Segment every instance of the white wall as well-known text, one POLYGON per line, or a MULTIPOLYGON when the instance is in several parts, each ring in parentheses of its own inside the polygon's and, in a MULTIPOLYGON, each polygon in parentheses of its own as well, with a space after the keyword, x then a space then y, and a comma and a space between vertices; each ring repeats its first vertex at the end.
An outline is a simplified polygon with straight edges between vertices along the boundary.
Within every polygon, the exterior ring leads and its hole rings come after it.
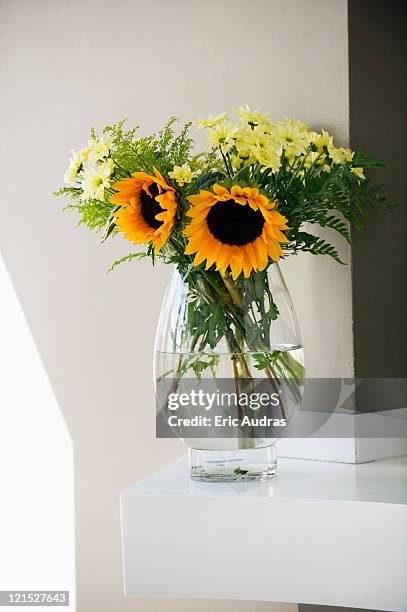
MULTIPOLYGON (((83 144, 90 124, 98 127, 127 115, 130 123, 141 123, 145 132, 159 127, 174 112, 184 120, 229 109, 243 103, 272 112, 276 118, 293 115, 316 127, 328 126, 343 145, 348 139, 347 16, 346 0, 158 0, 154 2, 90 0, 10 0, 1 4, 0 34, 1 134, 0 171, 2 178, 0 220, 0 245, 75 444, 77 555, 79 610, 86 612, 133 610, 206 610, 208 604, 196 602, 139 602, 122 600, 118 495, 121 490, 184 452, 181 442, 154 439, 153 387, 151 380, 152 344, 159 307, 169 271, 143 263, 125 266, 106 278, 105 270, 114 258, 131 250, 122 239, 100 247, 96 236, 75 227, 74 217, 60 212, 62 202, 49 195, 61 183, 69 149, 83 144)), ((316 375, 343 375, 352 373, 350 269, 324 259, 301 256, 283 265, 302 327, 309 373, 316 375)), ((209 604, 213 610, 238 610, 236 603, 209 604)), ((270 609, 264 604, 250 604, 250 611, 270 609)))

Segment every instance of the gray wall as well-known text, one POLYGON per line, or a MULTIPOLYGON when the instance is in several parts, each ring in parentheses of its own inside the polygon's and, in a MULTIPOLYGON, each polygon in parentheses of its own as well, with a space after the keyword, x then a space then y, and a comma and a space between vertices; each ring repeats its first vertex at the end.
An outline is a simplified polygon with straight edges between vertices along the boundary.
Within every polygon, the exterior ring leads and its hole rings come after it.
POLYGON ((377 183, 384 183, 390 200, 400 204, 396 210, 372 213, 372 228, 362 234, 353 230, 353 303, 355 366, 356 375, 363 377, 407 377, 407 369, 407 149, 406 145, 407 131, 407 28, 405 4, 401 2, 388 3, 378 0, 349 0, 350 87, 350 137, 352 147, 367 150, 386 164, 387 168, 376 170, 373 174, 377 183))

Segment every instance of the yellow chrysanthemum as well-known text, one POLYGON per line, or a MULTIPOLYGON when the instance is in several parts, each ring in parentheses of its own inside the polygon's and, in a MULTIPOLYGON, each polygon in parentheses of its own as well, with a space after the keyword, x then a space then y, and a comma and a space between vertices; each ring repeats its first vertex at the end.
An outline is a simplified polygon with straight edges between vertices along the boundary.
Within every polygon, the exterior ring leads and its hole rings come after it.
POLYGON ((331 134, 325 130, 322 130, 321 134, 315 132, 311 132, 307 139, 309 143, 313 145, 314 149, 318 152, 328 154, 333 148, 333 138, 331 134))
POLYGON ((190 183, 196 174, 190 167, 186 162, 183 166, 175 165, 172 171, 168 173, 170 177, 176 181, 180 187, 184 186, 185 184, 190 183))
POLYGON ((201 190, 199 194, 188 197, 193 207, 186 214, 192 219, 184 230, 189 241, 184 254, 195 254, 194 265, 198 266, 206 259, 206 270, 215 264, 217 270, 224 274, 229 266, 234 280, 242 273, 247 279, 251 272, 265 269, 270 259, 278 261, 283 253, 280 243, 287 243, 288 239, 281 231, 287 229, 287 219, 275 210, 275 203, 271 202, 255 188, 234 185, 230 190, 216 183, 211 191, 201 190))
POLYGON ((307 133, 307 127, 303 122, 292 119, 285 119, 285 120, 274 123, 271 132, 276 141, 280 142, 284 150, 286 157, 291 161, 296 157, 305 153, 307 143, 306 139, 307 133))
POLYGON ((270 113, 264 113, 257 111, 252 111, 248 105, 240 106, 237 110, 237 114, 243 123, 254 125, 264 125, 268 126, 270 123, 270 113))
POLYGON ((329 149, 329 154, 334 164, 344 164, 348 162, 351 162, 354 154, 350 149, 339 147, 341 148, 337 148, 333 147, 329 149))
POLYGON ((147 243, 151 242, 156 253, 160 250, 172 232, 177 206, 174 188, 168 184, 158 170, 154 169, 154 177, 144 172, 134 172, 131 178, 122 180, 113 184, 113 188, 119 192, 111 197, 111 203, 124 206, 116 214, 116 224, 123 233, 125 238, 137 244, 147 243))
POLYGON ((352 167, 351 170, 352 173, 356 175, 359 180, 365 180, 365 178, 364 171, 362 167, 352 167))
POLYGON ((210 147, 218 148, 224 153, 228 152, 234 144, 234 137, 238 128, 234 125, 228 122, 224 122, 208 130, 207 137, 207 142, 210 147))
POLYGON ((212 128, 220 124, 224 121, 225 121, 227 117, 227 113, 221 113, 216 116, 210 115, 209 116, 209 117, 205 119, 206 118, 199 117, 196 121, 198 128, 198 129, 205 128, 212 128))
POLYGON ((245 159, 249 163, 257 161, 263 166, 272 168, 276 173, 281 166, 281 147, 265 129, 263 126, 256 126, 255 128, 241 129, 236 133, 235 146, 239 157, 245 159))

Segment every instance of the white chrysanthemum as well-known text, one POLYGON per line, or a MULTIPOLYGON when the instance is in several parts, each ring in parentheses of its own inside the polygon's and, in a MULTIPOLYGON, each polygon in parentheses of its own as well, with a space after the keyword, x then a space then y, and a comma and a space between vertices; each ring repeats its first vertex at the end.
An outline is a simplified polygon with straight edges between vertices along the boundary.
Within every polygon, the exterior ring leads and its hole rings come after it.
POLYGON ((104 190, 110 186, 110 178, 114 169, 113 159, 109 159, 96 166, 90 166, 84 169, 82 180, 82 194, 81 198, 84 200, 94 199, 103 200, 104 194, 104 190))
POLYGON ((64 175, 64 183, 70 186, 73 186, 79 170, 83 162, 82 157, 80 153, 72 150, 68 168, 64 175))
POLYGON ((100 174, 102 176, 105 178, 110 178, 114 171, 114 163, 112 158, 108 158, 108 159, 98 165, 97 167, 100 174))
POLYGON ((90 138, 88 142, 88 147, 82 152, 86 153, 86 158, 89 163, 93 164, 105 158, 109 155, 111 143, 111 137, 102 136, 98 138, 90 138))
POLYGON ((192 171, 189 165, 186 163, 181 166, 175 165, 172 172, 168 173, 170 177, 176 181, 181 188, 185 184, 190 183, 194 177, 196 173, 192 171))

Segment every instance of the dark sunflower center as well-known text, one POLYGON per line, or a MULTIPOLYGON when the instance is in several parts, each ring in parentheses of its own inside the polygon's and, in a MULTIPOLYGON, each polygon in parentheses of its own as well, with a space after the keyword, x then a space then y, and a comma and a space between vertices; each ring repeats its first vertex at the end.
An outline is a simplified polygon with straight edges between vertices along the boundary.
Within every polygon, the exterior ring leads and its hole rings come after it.
POLYGON ((223 202, 218 202, 212 206, 206 218, 208 227, 213 236, 221 242, 225 244, 237 246, 242 246, 252 242, 261 235, 264 224, 264 218, 260 211, 255 211, 248 205, 241 205, 232 200, 228 200, 223 202))
POLYGON ((160 220, 156 220, 155 216, 163 211, 162 207, 159 204, 154 198, 160 193, 156 184, 154 182, 148 187, 152 197, 142 188, 140 195, 141 207, 141 214, 144 220, 149 227, 156 229, 160 227, 164 223, 160 220))

